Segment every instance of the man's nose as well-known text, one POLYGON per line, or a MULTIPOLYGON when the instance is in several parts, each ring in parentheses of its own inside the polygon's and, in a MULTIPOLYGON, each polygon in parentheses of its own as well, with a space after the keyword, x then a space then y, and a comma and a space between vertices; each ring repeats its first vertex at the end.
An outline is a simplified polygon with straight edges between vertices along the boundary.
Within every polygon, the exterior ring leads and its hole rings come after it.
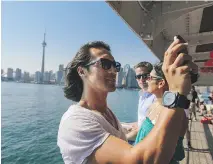
POLYGON ((111 68, 109 70, 110 73, 116 74, 117 73, 117 69, 115 67, 111 66, 111 68))

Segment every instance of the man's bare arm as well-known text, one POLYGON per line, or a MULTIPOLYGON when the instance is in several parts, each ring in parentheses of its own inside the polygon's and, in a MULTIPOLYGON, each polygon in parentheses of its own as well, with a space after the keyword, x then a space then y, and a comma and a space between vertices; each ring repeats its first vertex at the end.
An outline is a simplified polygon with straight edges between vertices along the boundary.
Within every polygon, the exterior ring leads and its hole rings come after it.
MULTIPOLYGON (((154 163, 163 164, 168 163, 173 156, 180 132, 183 124, 182 122, 184 114, 184 109, 177 108, 173 109, 169 109, 164 107, 160 107, 162 111, 156 124, 152 130, 147 137, 134 147, 133 147, 126 142, 113 136, 109 136, 107 140, 103 144, 103 145, 96 149, 91 156, 93 163, 101 164, 112 163, 110 164, 124 163, 133 164, 144 163, 142 164, 150 163, 154 163)), ((191 87, 191 81, 189 71, 192 70, 198 70, 196 65, 190 61, 193 59, 188 55, 184 54, 178 54, 181 49, 185 48, 186 44, 180 44, 178 40, 173 42, 165 53, 164 58, 163 66, 162 68, 167 81, 169 86, 169 90, 173 92, 178 92, 181 94, 186 96, 189 92, 191 87), (183 65, 185 61, 188 61, 189 64, 183 65)))
POLYGON ((164 164, 169 162, 175 150, 176 145, 182 124, 183 109, 169 109, 162 107, 163 108, 157 124, 156 125, 146 138, 139 143, 133 147, 126 142, 113 136, 108 137, 104 144, 95 151, 92 156, 93 160, 93 163, 103 164, 110 163, 115 164, 119 163, 123 164, 124 163, 133 164, 144 163, 142 164, 149 163, 156 163, 160 164, 160 163, 164 164))

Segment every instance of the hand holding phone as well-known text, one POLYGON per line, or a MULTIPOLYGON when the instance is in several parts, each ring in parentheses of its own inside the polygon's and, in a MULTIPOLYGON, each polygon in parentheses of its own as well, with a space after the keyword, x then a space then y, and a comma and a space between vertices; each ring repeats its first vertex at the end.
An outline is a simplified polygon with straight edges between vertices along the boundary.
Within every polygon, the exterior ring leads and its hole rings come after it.
MULTIPOLYGON (((199 76, 198 73, 194 73, 191 71, 190 70, 191 78, 191 82, 192 84, 196 82, 197 82, 199 76)), ((180 35, 176 35, 174 38, 174 40, 177 39, 179 39, 181 43, 186 43, 186 42, 180 35)), ((187 54, 188 54, 188 50, 189 49, 185 48, 181 50, 178 54, 182 53, 187 54)), ((185 61, 183 65, 187 64, 189 61, 185 61)))

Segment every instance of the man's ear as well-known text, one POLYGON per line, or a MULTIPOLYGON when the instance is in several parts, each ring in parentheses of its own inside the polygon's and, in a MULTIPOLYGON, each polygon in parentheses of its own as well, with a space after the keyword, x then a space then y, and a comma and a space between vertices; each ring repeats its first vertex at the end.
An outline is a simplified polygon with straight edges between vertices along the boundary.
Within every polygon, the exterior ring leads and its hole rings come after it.
POLYGON ((86 76, 85 75, 85 69, 81 66, 80 65, 77 69, 77 71, 80 77, 86 76))

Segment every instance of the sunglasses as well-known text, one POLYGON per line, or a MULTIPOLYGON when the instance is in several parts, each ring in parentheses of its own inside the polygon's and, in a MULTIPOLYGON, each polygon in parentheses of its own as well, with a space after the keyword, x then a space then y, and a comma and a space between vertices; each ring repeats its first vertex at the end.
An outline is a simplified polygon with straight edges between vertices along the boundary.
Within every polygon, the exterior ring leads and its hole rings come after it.
POLYGON ((112 65, 116 70, 116 72, 120 72, 121 66, 122 65, 118 62, 109 60, 110 59, 101 58, 99 59, 98 59, 87 64, 84 66, 89 66, 94 64, 98 62, 100 62, 101 65, 104 70, 108 70, 111 69, 112 65))
POLYGON ((162 80, 163 78, 159 76, 153 76, 149 75, 147 79, 148 81, 155 80, 162 80))
POLYGON ((138 80, 141 79, 141 78, 145 80, 149 77, 149 73, 145 73, 143 74, 139 74, 134 77, 138 80))

